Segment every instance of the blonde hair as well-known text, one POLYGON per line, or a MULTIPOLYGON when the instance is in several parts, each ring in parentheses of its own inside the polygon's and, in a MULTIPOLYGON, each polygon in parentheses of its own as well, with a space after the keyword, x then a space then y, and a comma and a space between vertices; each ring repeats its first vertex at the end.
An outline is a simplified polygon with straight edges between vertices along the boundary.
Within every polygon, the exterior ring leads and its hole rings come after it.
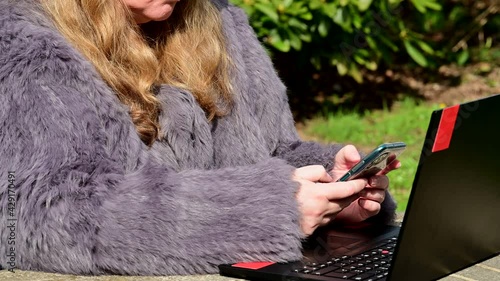
POLYGON ((130 11, 122 1, 110 0, 41 0, 42 6, 51 17, 59 31, 93 64, 101 76, 116 93, 121 102, 129 106, 132 120, 140 137, 146 144, 151 145, 158 137, 160 128, 158 123, 159 103, 154 94, 155 87, 162 83, 169 84, 190 91, 205 111, 209 119, 227 114, 232 104, 231 85, 228 73, 230 63, 225 46, 220 13, 209 0, 191 0, 178 2, 170 18, 162 22, 151 22, 140 26, 136 24, 130 11))

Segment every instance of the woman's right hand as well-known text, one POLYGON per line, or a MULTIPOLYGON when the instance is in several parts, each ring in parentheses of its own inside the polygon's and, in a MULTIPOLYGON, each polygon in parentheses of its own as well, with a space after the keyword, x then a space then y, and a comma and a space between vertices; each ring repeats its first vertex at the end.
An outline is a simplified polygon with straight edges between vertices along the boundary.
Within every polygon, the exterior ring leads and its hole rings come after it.
POLYGON ((367 185, 367 179, 358 179, 345 182, 334 182, 323 166, 319 165, 312 165, 296 169, 293 176, 294 180, 300 183, 299 191, 296 196, 299 204, 299 208, 301 215, 301 220, 300 222, 303 233, 308 236, 312 234, 316 228, 327 224, 334 219, 337 214, 344 208, 348 206, 359 197, 358 193, 364 189, 367 185))

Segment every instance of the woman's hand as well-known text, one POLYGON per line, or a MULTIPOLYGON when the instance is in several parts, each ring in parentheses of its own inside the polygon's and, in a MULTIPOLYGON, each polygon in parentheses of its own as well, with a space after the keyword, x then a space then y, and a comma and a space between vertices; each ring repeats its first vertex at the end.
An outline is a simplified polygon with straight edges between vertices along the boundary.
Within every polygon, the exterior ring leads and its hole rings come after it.
POLYGON ((317 227, 328 224, 333 219, 346 207, 359 198, 358 193, 364 189, 367 184, 367 179, 359 179, 346 182, 333 182, 332 178, 321 165, 313 165, 296 169, 294 175, 294 180, 300 183, 300 187, 297 195, 297 199, 299 203, 299 209, 301 213, 301 227, 304 234, 308 235, 312 234, 317 227))
MULTIPOLYGON (((400 167, 401 163, 397 160, 394 160, 382 171, 376 175, 368 179, 368 183, 364 189, 359 193, 359 197, 341 211, 336 217, 336 221, 347 223, 358 223, 378 214, 381 208, 381 204, 385 199, 385 195, 389 185, 389 180, 386 174, 391 171, 400 167)), ((338 179, 357 163, 361 160, 359 153, 355 147, 351 145, 347 145, 338 152, 335 157, 335 165, 331 172, 334 180, 338 179)))

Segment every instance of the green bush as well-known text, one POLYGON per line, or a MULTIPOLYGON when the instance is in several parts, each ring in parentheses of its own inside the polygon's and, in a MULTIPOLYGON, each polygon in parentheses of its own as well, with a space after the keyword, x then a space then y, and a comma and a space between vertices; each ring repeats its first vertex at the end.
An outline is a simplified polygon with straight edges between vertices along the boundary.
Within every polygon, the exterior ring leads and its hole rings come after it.
POLYGON ((454 62, 460 65, 462 65, 471 60, 471 47, 477 50, 489 50, 498 39, 500 26, 500 7, 498 2, 494 1, 486 1, 446 0, 441 5, 441 9, 437 10, 431 10, 426 13, 413 13, 407 20, 409 28, 417 32, 421 38, 429 43, 435 51, 430 53, 432 55, 428 61, 429 66, 435 67, 442 63, 454 62))
MULTIPOLYGON (((450 49, 458 47, 449 45, 447 32, 456 32, 458 27, 463 27, 470 23, 474 24, 476 17, 471 10, 481 13, 491 8, 487 5, 471 9, 469 1, 412 0, 408 1, 396 0, 382 0, 378 1, 366 0, 231 0, 234 4, 243 8, 249 16, 251 24, 259 37, 272 53, 296 51, 297 60, 308 61, 317 69, 334 66, 340 75, 348 75, 360 83, 364 80, 361 69, 378 70, 381 64, 389 65, 412 62, 422 67, 434 67, 447 60, 452 60, 462 63, 466 62, 469 54, 463 46, 451 53, 450 49), (439 32, 442 38, 436 37, 439 32)), ((483 16, 487 19, 493 18, 498 11, 493 9, 483 16)), ((457 40, 468 39, 470 31, 457 40)), ((472 33, 477 32, 472 25, 472 33)), ((478 24, 484 27, 483 21, 478 24)), ((457 37, 462 33, 457 32, 457 37)), ((497 26, 491 30, 497 30, 497 26)))

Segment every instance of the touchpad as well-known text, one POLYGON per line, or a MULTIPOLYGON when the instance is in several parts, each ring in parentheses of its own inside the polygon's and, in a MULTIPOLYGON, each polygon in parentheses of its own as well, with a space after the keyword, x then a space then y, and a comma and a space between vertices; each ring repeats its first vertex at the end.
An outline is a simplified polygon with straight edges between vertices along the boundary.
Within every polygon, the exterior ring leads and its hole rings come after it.
POLYGON ((348 237, 336 235, 328 235, 327 241, 328 247, 330 250, 334 250, 341 247, 349 248, 349 245, 356 244, 361 241, 366 240, 356 237, 348 237))

